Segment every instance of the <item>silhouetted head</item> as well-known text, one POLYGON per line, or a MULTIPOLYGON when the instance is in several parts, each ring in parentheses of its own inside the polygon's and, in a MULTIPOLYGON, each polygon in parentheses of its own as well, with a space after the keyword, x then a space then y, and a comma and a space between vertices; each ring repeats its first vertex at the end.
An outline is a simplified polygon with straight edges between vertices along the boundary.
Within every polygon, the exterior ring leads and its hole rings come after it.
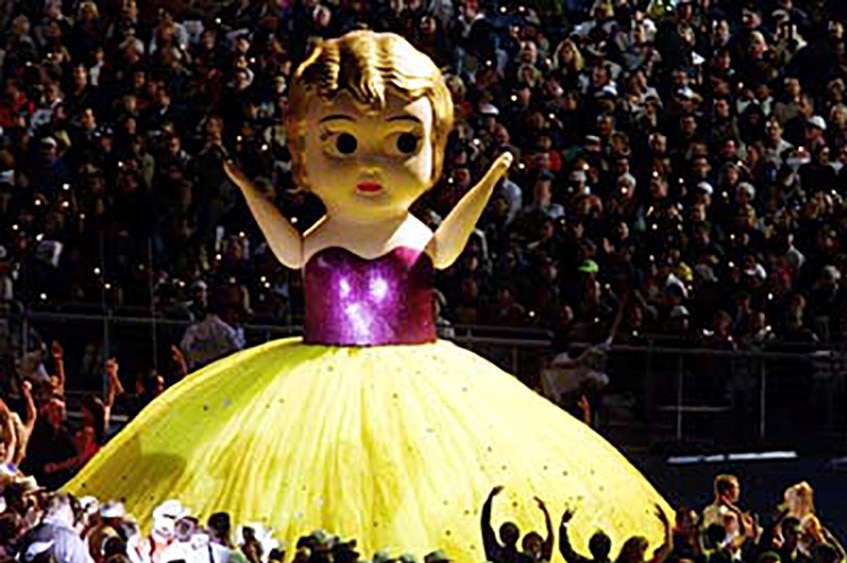
POLYGON ((647 539, 641 536, 635 536, 627 539, 623 546, 617 559, 618 563, 643 563, 646 551, 649 545, 647 539))
POLYGON ((787 551, 792 551, 798 546, 801 529, 801 524, 798 518, 792 517, 786 517, 781 524, 781 528, 784 544, 787 551))
POLYGON ((516 546, 520 535, 519 527, 515 523, 509 522, 505 522, 500 528, 500 538, 503 544, 512 547, 516 546))
POLYGON ((590 539, 588 546, 594 560, 599 561, 606 560, 610 554, 611 548, 611 539, 606 533, 601 530, 597 530, 590 539))
POLYGON ((526 534, 522 540, 522 548, 524 553, 530 556, 535 560, 540 560, 541 558, 544 541, 540 534, 534 531, 533 531, 526 534))

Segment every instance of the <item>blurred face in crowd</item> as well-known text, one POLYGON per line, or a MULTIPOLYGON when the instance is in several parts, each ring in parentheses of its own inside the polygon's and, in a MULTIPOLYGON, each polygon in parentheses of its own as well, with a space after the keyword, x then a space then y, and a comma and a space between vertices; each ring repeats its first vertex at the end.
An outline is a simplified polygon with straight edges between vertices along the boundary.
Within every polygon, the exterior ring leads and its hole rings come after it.
POLYGON ((471 181, 471 176, 470 172, 467 167, 463 166, 455 169, 452 176, 453 184, 457 187, 462 191, 466 190, 470 187, 471 181))
POLYGON ((529 64, 533 65, 536 64, 538 56, 537 47, 534 41, 525 41, 521 44, 521 48, 519 54, 519 59, 521 63, 529 64))
POLYGON ((785 82, 785 91, 789 99, 794 100, 800 96, 802 91, 800 83, 797 78, 787 78, 785 82))
POLYGON ((760 15, 756 12, 747 8, 742 11, 742 22, 745 28, 749 30, 754 30, 758 28, 761 24, 761 19, 760 15))
POLYGON ((722 120, 728 120, 730 117, 730 105, 728 100, 724 99, 719 99, 715 101, 714 108, 716 117, 722 120))
POLYGON ((730 29, 729 22, 725 19, 720 19, 713 23, 714 35, 714 44, 723 46, 728 43, 730 36, 730 29))
POLYGON ((534 202, 539 205, 549 205, 552 195, 552 183, 549 179, 543 178, 539 178, 534 185, 533 192, 534 202))
POLYGON ((815 141, 823 136, 823 131, 816 126, 808 125, 806 129, 806 139, 811 142, 815 141))
POLYGON ((782 127, 776 119, 772 119, 767 122, 765 130, 766 132, 767 138, 772 144, 777 145, 782 139, 782 127))
POLYGON ((711 172, 711 166, 707 158, 703 157, 697 157, 693 162, 692 166, 695 179, 699 181, 702 181, 706 180, 711 172))
POLYGON ((248 72, 244 69, 240 69, 235 73, 234 82, 236 91, 240 92, 246 90, 250 85, 250 80, 248 72))
POLYGON ((602 138, 607 138, 611 135, 614 130, 614 120, 612 116, 608 115, 601 115, 597 121, 597 126, 598 132, 602 138))
POLYGON ((684 135, 689 138, 693 136, 696 132, 697 128, 697 124, 696 120, 694 116, 686 116, 681 118, 680 125, 681 130, 684 135))
POLYGON ((96 118, 94 112, 91 108, 86 108, 81 114, 80 118, 80 122, 83 128, 89 131, 93 130, 97 127, 96 118))
POLYGON ((844 37, 844 24, 837 20, 831 20, 829 24, 829 33, 831 38, 837 41, 841 41, 844 37))
POLYGON ((49 104, 53 104, 61 99, 61 91, 58 85, 54 83, 50 83, 45 89, 45 101, 49 104))
POLYGON ((764 35, 758 32, 751 33, 749 48, 748 50, 750 55, 755 59, 759 59, 763 57, 768 48, 764 35))
POLYGON ((656 134, 651 137, 650 142, 650 147, 654 155, 664 155, 667 149, 666 138, 660 134, 656 134))
POLYGON ((663 178, 659 177, 654 177, 651 182, 651 195, 654 200, 660 200, 666 198, 668 195, 668 187, 667 183, 663 178))
POLYGON ((635 192, 635 187, 631 181, 627 177, 619 178, 617 185, 618 187, 618 193, 616 197, 617 200, 622 201, 627 200, 633 197, 635 192))
POLYGON ((847 128, 847 107, 843 104, 838 104, 832 108, 829 121, 831 125, 838 129, 843 129, 847 128))
POLYGON ((419 27, 420 32, 424 35, 428 36, 436 34, 437 29, 436 19, 431 16, 424 16, 421 20, 419 27))
POLYGON ((88 83, 88 74, 86 68, 79 65, 74 67, 73 72, 73 81, 74 85, 77 90, 81 90, 85 88, 88 83))
POLYGON ((54 398, 47 402, 43 408, 43 412, 45 419, 51 427, 59 429, 63 425, 66 419, 66 408, 65 403, 62 399, 54 398))
POLYGON ((167 146, 168 154, 172 157, 176 157, 180 153, 181 149, 181 141, 178 136, 174 135, 169 138, 167 146))
POLYGON ((672 86, 676 89, 680 89, 685 88, 688 84, 688 77, 687 73, 683 70, 678 69, 673 71, 672 76, 672 86))
POLYGON ((133 84, 136 91, 140 91, 144 90, 147 82, 145 72, 142 70, 136 70, 133 75, 133 84))
POLYGON ((565 41, 562 45, 558 52, 558 59, 560 66, 569 67, 572 62, 575 58, 575 53, 573 43, 569 41, 565 41))
POLYGON ((601 64, 596 64, 592 69, 591 81, 594 88, 601 88, 609 84, 610 80, 609 71, 606 66, 601 64))
POLYGON ((631 167, 630 161, 628 157, 624 157, 616 159, 615 164, 615 172, 617 176, 622 176, 626 174, 630 173, 631 167))
POLYGON ((727 139, 724 143, 722 147, 721 153, 724 159, 729 160, 736 160, 738 157, 738 147, 736 142, 732 139, 727 139))

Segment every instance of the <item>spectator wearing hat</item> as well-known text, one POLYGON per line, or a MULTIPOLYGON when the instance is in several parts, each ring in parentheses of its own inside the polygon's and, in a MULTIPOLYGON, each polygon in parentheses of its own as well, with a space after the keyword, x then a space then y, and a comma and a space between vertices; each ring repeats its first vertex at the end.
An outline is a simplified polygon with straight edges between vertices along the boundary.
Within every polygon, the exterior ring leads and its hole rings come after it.
POLYGON ((827 129, 827 125, 822 116, 814 115, 807 120, 806 136, 805 138, 806 142, 805 146, 810 152, 814 153, 826 145, 825 133, 827 129))
POLYGON ((99 513, 99 522, 87 532, 85 536, 91 558, 97 563, 101 563, 105 560, 104 553, 105 542, 110 538, 119 538, 125 541, 127 540, 123 536, 123 521, 126 516, 126 512, 123 506, 120 502, 111 501, 101 505, 99 513))
POLYGON ((50 545, 48 549, 56 561, 72 563, 90 563, 92 560, 82 540, 73 527, 76 520, 71 498, 63 493, 55 493, 48 499, 45 509, 45 515, 41 523, 25 535, 24 542, 24 553, 31 546, 37 543, 50 545))

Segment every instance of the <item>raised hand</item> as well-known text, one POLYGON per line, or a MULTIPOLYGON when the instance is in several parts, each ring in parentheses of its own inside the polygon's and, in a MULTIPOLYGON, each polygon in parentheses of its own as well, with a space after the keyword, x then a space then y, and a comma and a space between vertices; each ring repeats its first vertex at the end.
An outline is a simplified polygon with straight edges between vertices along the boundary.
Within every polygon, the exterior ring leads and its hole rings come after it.
POLYGON ((508 152, 499 156, 483 178, 471 189, 467 192, 439 226, 427 249, 428 254, 432 257, 435 267, 442 270, 453 264, 463 251, 489 200, 494 188, 512 164, 514 157, 508 152))
POLYGON ((489 497, 492 498, 498 495, 504 490, 504 486, 495 486, 491 491, 489 497))
POLYGON ((539 509, 547 513, 547 509, 546 505, 542 499, 536 496, 534 499, 539 509))
POLYGON ((561 521, 562 525, 567 525, 572 519, 574 515, 574 511, 571 509, 566 509, 562 516, 562 517, 561 521))
POLYGON ((51 344, 51 353, 54 358, 63 358, 63 352, 64 354, 63 348, 59 342, 54 340, 51 344))
POLYGON ((657 503, 655 506, 656 511, 656 515, 662 524, 666 529, 670 527, 670 523, 668 518, 661 506, 657 503))
POLYGON ((228 177, 237 185, 241 187, 245 184, 249 184, 249 181, 245 174, 229 160, 224 160, 223 165, 224 170, 228 177))

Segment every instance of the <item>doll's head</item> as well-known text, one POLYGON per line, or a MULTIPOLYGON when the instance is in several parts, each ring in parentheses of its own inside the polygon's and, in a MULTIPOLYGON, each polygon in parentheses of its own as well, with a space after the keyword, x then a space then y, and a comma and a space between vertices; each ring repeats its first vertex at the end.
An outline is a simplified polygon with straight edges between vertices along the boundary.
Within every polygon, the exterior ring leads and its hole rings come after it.
POLYGON ((450 93, 439 70, 431 60, 397 34, 357 31, 320 44, 296 72, 291 84, 289 129, 293 144, 291 148, 293 170, 299 185, 310 190, 322 199, 331 215, 340 213, 360 219, 370 219, 405 211, 425 191, 434 185, 441 173, 445 145, 453 123, 453 106, 450 93))

